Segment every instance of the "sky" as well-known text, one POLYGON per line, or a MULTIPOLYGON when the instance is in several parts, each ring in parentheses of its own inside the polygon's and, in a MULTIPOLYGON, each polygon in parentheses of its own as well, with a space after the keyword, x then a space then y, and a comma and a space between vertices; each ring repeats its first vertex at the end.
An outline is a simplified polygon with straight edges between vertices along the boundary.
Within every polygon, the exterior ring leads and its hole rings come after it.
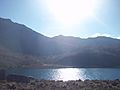
POLYGON ((0 0, 0 17, 4 18, 8 18, 15 22, 22 24, 23 24, 42 34, 49 37, 53 37, 58 35, 71 36, 79 37, 84 38, 100 36, 105 36, 117 38, 120 38, 120 0, 0 0))

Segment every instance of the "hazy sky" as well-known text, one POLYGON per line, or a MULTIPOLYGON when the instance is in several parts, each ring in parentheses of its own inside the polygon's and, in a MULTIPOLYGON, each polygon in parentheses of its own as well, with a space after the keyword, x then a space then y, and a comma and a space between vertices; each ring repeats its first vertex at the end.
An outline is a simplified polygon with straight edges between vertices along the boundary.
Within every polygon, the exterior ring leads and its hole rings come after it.
POLYGON ((0 0, 0 17, 7 18, 11 19, 12 21, 24 24, 29 27, 36 31, 41 33, 47 36, 51 36, 50 37, 62 34, 63 35, 70 36, 87 37, 101 35, 103 35, 115 37, 120 37, 120 0, 0 0))

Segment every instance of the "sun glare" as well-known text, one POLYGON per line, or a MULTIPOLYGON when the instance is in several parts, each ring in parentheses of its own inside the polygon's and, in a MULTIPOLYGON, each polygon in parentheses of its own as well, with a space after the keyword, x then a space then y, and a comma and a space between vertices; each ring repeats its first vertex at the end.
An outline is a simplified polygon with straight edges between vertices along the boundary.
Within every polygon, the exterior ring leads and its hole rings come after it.
POLYGON ((59 23, 65 26, 71 27, 69 26, 73 25, 71 26, 78 24, 83 21, 94 16, 94 13, 97 6, 97 4, 96 0, 46 0, 46 2, 45 2, 47 6, 47 7, 49 10, 51 14, 52 16, 53 14, 54 19, 59 23))
POLYGON ((80 80, 78 79, 84 80, 85 77, 83 77, 84 75, 84 70, 80 70, 76 68, 72 68, 66 69, 68 68, 64 69, 66 68, 62 69, 59 69, 58 72, 58 77, 56 77, 60 80, 66 81, 71 80, 80 80))

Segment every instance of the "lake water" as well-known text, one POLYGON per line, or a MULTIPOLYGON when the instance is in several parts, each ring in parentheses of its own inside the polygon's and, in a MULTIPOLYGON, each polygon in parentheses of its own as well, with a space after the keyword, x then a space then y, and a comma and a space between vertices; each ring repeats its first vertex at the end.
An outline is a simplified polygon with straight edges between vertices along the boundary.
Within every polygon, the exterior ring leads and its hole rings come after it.
POLYGON ((16 69, 8 69, 7 72, 9 74, 16 74, 20 75, 31 76, 35 78, 41 80, 39 79, 52 80, 61 80, 65 81, 70 80, 77 80, 81 79, 82 80, 89 79, 91 80, 96 79, 105 80, 110 79, 108 80, 120 79, 120 68, 69 68, 53 69, 28 69, 22 68, 18 68, 16 69))

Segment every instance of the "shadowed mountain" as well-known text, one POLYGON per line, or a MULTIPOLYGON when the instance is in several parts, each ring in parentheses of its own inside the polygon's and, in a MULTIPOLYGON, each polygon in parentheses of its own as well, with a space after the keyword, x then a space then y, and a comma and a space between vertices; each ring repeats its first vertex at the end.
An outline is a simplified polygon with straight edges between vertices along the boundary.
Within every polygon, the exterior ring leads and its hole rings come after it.
POLYGON ((120 40, 111 38, 109 37, 100 36, 95 38, 82 39, 78 38, 70 37, 59 36, 54 38, 56 38, 56 41, 60 41, 59 40, 61 41, 57 43, 63 44, 62 45, 63 47, 67 44, 71 44, 74 49, 73 51, 61 58, 55 63, 58 63, 64 65, 66 65, 76 67, 120 67, 120 40))
POLYGON ((9 65, 9 67, 15 66, 15 67, 19 66, 20 67, 26 65, 30 66, 28 67, 35 66, 39 66, 43 64, 60 65, 66 66, 81 67, 119 67, 120 65, 120 40, 102 36, 94 38, 82 39, 78 37, 64 36, 60 35, 52 38, 47 37, 37 32, 36 32, 29 28, 24 25, 12 22, 10 19, 6 19, 0 18, 0 63, 4 63, 1 65, 5 66, 9 65))
POLYGON ((55 54, 58 48, 54 45, 53 41, 49 38, 41 34, 36 32, 29 28, 24 25, 15 23, 8 19, 4 19, 0 18, 0 45, 1 45, 11 50, 12 51, 21 53, 25 54, 40 55, 47 55, 55 53, 53 54, 55 54))

